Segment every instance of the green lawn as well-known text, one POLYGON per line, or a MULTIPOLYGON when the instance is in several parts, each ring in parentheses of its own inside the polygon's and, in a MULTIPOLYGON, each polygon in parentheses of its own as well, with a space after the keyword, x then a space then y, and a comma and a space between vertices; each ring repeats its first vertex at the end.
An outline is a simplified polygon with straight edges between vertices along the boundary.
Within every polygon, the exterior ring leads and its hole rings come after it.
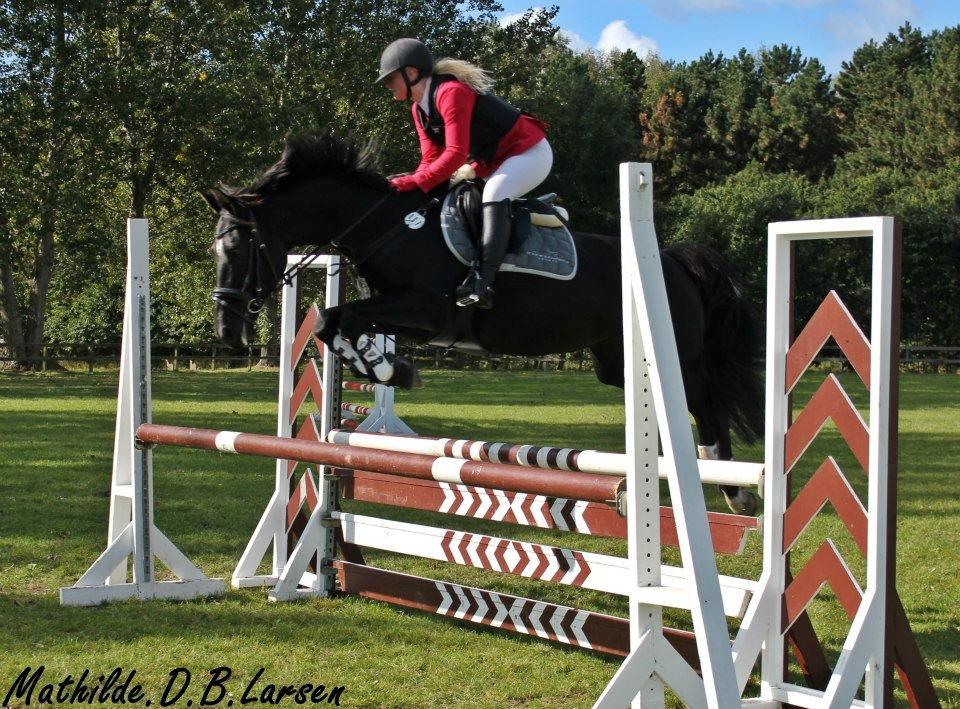
MULTIPOLYGON (((0 376, 0 622, 5 630, 0 663, 0 701, 24 666, 46 665, 47 681, 90 668, 98 674, 119 666, 135 670, 148 695, 158 695, 171 669, 187 667, 200 685, 211 668, 228 665, 240 679, 230 682, 236 700, 253 673, 264 666, 264 682, 344 685, 343 706, 588 706, 617 668, 616 660, 352 598, 271 605, 262 590, 230 591, 222 601, 127 603, 98 608, 60 608, 57 589, 74 581, 101 551, 105 543, 116 392, 116 373, 0 376)), ((905 375, 901 384, 898 578, 900 591, 945 706, 960 706, 960 493, 960 376, 905 375)), ((583 373, 426 372, 426 389, 398 395, 398 413, 423 434, 623 450, 622 395, 583 373)), ((228 578, 273 488, 271 461, 160 447, 154 455, 157 525, 209 575, 228 578)), ((161 423, 274 433, 277 373, 231 371, 154 374, 154 420, 161 423)), ((623 615, 621 599, 409 558, 370 553, 377 565, 623 615)), ((559 533, 391 510, 393 517, 622 555, 626 545, 616 540, 565 536, 559 533)), ((846 619, 826 590, 812 607, 813 622, 833 654, 841 646, 846 619)), ((859 579, 864 569, 848 536, 828 514, 806 533, 797 558, 813 553, 824 533, 833 533, 859 579)), ((754 534, 743 556, 720 559, 721 572, 756 577, 760 564, 760 538, 754 534)), ((797 475, 809 475, 824 455, 843 447, 831 428, 803 460, 797 475)), ((850 377, 842 377, 857 405, 864 406, 864 394, 850 377)), ((803 384, 800 398, 811 393, 822 376, 812 372, 803 384)), ((740 447, 738 458, 760 460, 761 449, 740 447)), ((707 505, 722 510, 718 494, 710 489, 707 505)), ((842 468, 854 472, 852 456, 838 455, 842 468)), ((862 494, 864 475, 848 474, 862 494)), ((684 615, 669 613, 672 623, 685 626, 684 615)))

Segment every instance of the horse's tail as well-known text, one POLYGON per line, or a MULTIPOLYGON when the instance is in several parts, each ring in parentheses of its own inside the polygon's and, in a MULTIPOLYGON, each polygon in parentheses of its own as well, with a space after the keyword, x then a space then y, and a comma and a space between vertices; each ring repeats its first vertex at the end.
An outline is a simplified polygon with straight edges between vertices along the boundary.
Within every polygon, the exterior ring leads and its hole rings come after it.
POLYGON ((756 365, 761 341, 761 330, 750 302, 745 296, 743 287, 730 265, 720 253, 709 247, 697 244, 675 244, 663 250, 687 271, 699 288, 706 314, 705 363, 708 394, 711 404, 727 413, 731 426, 745 443, 751 444, 763 435, 764 395, 756 365))

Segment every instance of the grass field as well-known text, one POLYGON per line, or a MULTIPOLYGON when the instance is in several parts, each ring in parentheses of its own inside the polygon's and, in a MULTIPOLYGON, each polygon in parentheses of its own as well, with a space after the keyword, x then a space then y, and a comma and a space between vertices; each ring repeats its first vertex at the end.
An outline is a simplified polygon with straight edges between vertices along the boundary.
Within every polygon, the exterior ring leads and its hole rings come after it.
MULTIPOLYGON (((187 694, 196 700, 211 668, 227 665, 235 674, 228 684, 236 701, 257 669, 266 668, 260 683, 345 685, 340 705, 417 707, 588 706, 618 667, 614 659, 418 614, 355 598, 325 599, 293 604, 270 604, 262 590, 230 591, 222 601, 126 603, 99 608, 60 608, 57 588, 72 584, 104 548, 115 410, 116 373, 85 374, 0 375, 0 622, 4 629, 0 668, 0 702, 23 667, 46 666, 45 682, 90 669, 99 675, 118 666, 135 671, 148 696, 157 697, 174 667, 189 668, 195 680, 187 694)), ((960 705, 960 376, 904 375, 901 386, 898 581, 900 592, 945 707, 960 705)), ((422 434, 623 450, 622 393, 600 385, 587 373, 425 373, 426 389, 398 395, 398 413, 422 434)), ((228 578, 273 488, 271 461, 160 447, 154 455, 157 524, 207 575, 228 578)), ((275 431, 276 372, 155 373, 154 418, 155 422, 269 433, 275 431)), ((620 615, 626 612, 621 599, 409 558, 370 553, 376 565, 620 615)), ((539 530, 390 510, 392 517, 622 555, 626 545, 617 540, 570 536, 539 530)), ((814 624, 833 654, 839 649, 847 626, 842 612, 826 588, 811 608, 814 624)), ((834 534, 848 561, 857 562, 858 552, 835 518, 821 517, 796 555, 801 559, 813 551, 824 533, 834 534)), ((753 535, 743 556, 720 559, 721 572, 756 577, 760 563, 760 535, 753 535)), ((825 454, 844 449, 833 429, 804 456, 798 475, 809 475, 825 454)), ((865 487, 850 454, 836 457, 862 495, 865 487)), ((864 406, 864 393, 851 378, 841 377, 858 405, 864 406)), ((801 397, 811 393, 823 376, 811 372, 802 386, 801 397)), ((760 447, 739 447, 739 459, 760 460, 760 447)), ((708 506, 722 510, 717 492, 708 489, 708 506)), ((685 627, 683 614, 670 614, 672 623, 685 627)), ((863 564, 852 564, 856 576, 863 578, 863 564)))

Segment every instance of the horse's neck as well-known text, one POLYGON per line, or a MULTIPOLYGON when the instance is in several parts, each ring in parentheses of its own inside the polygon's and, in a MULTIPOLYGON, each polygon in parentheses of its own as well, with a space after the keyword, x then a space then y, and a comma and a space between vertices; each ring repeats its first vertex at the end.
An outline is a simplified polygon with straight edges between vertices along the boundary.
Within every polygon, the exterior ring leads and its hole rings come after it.
POLYGON ((365 187, 330 190, 328 185, 315 184, 295 196, 294 203, 279 205, 278 213, 295 214, 297 222, 294 228, 282 229, 288 250, 293 248, 328 244, 349 230, 349 238, 361 241, 375 238, 393 225, 402 220, 404 215, 416 207, 409 207, 415 201, 405 195, 389 196, 374 189, 365 187))

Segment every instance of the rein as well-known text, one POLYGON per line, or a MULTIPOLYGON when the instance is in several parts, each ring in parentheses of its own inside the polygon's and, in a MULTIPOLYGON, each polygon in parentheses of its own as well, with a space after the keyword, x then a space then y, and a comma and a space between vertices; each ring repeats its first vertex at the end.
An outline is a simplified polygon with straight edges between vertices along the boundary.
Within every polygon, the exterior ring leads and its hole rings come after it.
MULTIPOLYGON (((267 253, 267 246, 261 238, 251 209, 248 209, 248 218, 243 220, 231 214, 235 221, 229 227, 215 234, 215 240, 243 227, 250 229, 248 270, 241 288, 216 287, 211 295, 214 302, 252 325, 262 309, 266 298, 281 285, 290 285, 293 279, 320 256, 323 247, 318 245, 307 251, 298 262, 288 267, 282 274, 278 273, 267 253), (266 286, 261 281, 261 261, 266 261, 274 281, 266 286), (239 301, 246 300, 246 313, 232 304, 230 300, 239 301)), ((427 213, 440 202, 439 198, 433 198, 414 212, 409 213, 402 222, 395 225, 361 248, 361 244, 354 245, 345 239, 385 203, 392 193, 387 193, 365 212, 329 242, 332 247, 349 258, 352 265, 358 267, 374 255, 387 241, 404 228, 419 228, 415 215, 419 216, 419 226, 427 213)))
MULTIPOLYGON (((288 286, 300 272, 318 258, 323 247, 318 245, 308 250, 299 261, 288 268, 278 282, 274 284, 274 289, 281 283, 288 286)), ((339 251, 343 251, 342 241, 347 236, 358 226, 382 206, 392 193, 387 193, 360 217, 352 223, 330 242, 331 247, 339 251)), ((355 261, 353 265, 360 265, 355 261)), ((391 229, 386 233, 392 233, 391 229)))
MULTIPOLYGON (((364 249, 344 243, 344 239, 358 222, 356 222, 330 242, 332 247, 348 258, 354 267, 359 267, 368 260, 390 239, 405 228, 420 228, 411 224, 415 214, 423 219, 433 207, 440 204, 439 198, 433 198, 413 212, 407 214, 403 221, 395 225, 371 241, 364 244, 364 249)), ((367 216, 371 212, 367 212, 361 220, 367 216)), ((383 200, 381 200, 375 207, 379 206, 383 200)))

